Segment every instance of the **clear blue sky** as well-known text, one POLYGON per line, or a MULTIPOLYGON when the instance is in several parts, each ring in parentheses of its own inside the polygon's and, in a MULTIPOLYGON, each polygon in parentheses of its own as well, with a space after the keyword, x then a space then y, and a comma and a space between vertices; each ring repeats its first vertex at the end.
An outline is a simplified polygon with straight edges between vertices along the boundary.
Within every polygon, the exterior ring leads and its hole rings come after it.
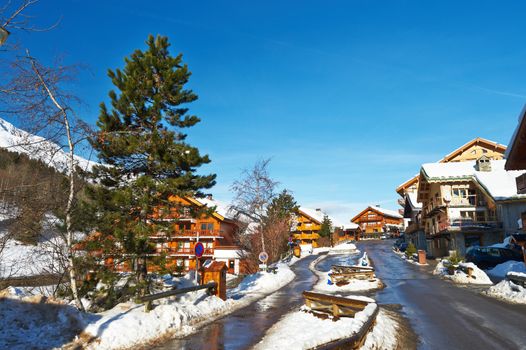
POLYGON ((10 40, 19 40, 31 49, 33 55, 46 61, 63 54, 67 63, 82 63, 88 67, 80 76, 76 89, 85 104, 80 114, 92 124, 98 116, 98 104, 106 98, 111 85, 106 75, 107 68, 123 67, 123 58, 137 48, 143 48, 148 33, 170 36, 173 54, 181 52, 193 73, 190 86, 200 97, 190 110, 202 118, 202 123, 189 131, 189 141, 210 155, 213 162, 202 170, 218 173, 218 185, 212 190, 217 199, 230 200, 229 186, 244 168, 252 166, 256 160, 271 157, 271 175, 291 190, 302 205, 322 208, 346 221, 369 203, 397 209, 395 187, 418 172, 420 164, 436 160, 478 135, 505 144, 509 141, 526 96, 525 2, 455 1, 426 2, 420 1, 43 1, 30 10, 36 24, 49 24, 62 17, 57 29, 41 33, 14 34, 10 40))

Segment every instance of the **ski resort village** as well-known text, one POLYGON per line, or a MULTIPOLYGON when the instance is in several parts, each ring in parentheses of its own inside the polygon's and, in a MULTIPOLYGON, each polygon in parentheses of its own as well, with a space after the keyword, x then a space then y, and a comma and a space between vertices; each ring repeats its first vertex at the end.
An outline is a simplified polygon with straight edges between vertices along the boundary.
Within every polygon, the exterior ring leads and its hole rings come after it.
POLYGON ((225 349, 368 349, 372 350, 457 349, 526 349, 526 52, 520 45, 526 34, 524 2, 426 2, 314 1, 90 2, 59 0, 0 0, 0 349, 83 349, 96 350, 153 349, 216 350, 225 349))

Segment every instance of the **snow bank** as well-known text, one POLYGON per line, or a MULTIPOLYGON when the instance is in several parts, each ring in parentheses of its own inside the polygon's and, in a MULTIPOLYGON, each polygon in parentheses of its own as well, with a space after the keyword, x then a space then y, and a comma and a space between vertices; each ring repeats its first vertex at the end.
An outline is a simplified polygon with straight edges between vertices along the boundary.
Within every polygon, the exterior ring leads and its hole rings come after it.
MULTIPOLYGON (((319 279, 313 289, 318 292, 328 292, 332 293, 339 292, 352 292, 379 289, 383 287, 381 280, 377 278, 370 280, 351 280, 347 285, 338 286, 331 283, 329 274, 333 272, 331 271, 324 272, 316 269, 315 267, 319 262, 327 257, 325 254, 325 256, 321 256, 312 262, 309 266, 310 270, 317 275, 319 279)), ((359 261, 370 263, 365 252, 359 261)), ((359 264, 359 266, 368 266, 359 264)))
POLYGON ((467 268, 472 268, 473 270, 471 277, 461 270, 457 268, 453 275, 449 275, 447 265, 449 260, 441 260, 437 265, 434 270, 432 274, 439 275, 456 283, 463 284, 473 284, 492 285, 492 282, 484 271, 478 268, 475 264, 471 263, 460 263, 458 267, 467 268))
POLYGON ((241 283, 235 288, 229 291, 228 295, 236 300, 242 297, 247 297, 251 298, 256 297, 259 295, 266 295, 272 293, 293 280, 295 275, 286 263, 277 263, 277 273, 258 272, 258 273, 245 277, 241 283))
POLYGON ((253 348, 260 350, 275 349, 285 349, 290 350, 309 349, 333 341, 348 337, 359 331, 362 326, 369 318, 378 307, 374 302, 365 307, 363 311, 356 313, 354 318, 342 317, 337 321, 333 321, 329 319, 323 320, 309 313, 305 312, 307 308, 303 306, 303 311, 299 311, 290 313, 285 316, 268 330, 262 341, 253 348), (316 330, 314 331, 305 331, 307 330, 316 330))
POLYGON ((346 243, 339 244, 329 249, 329 254, 336 254, 353 253, 357 252, 357 248, 355 244, 350 242, 346 242, 346 243))
POLYGON ((490 270, 486 270, 487 274, 498 277, 503 278, 507 275, 508 272, 519 272, 526 273, 526 265, 524 262, 518 261, 507 261, 506 263, 500 264, 496 266, 492 269, 490 270))
POLYGON ((378 314, 376 319, 376 323, 372 331, 368 335, 364 344, 359 350, 375 350, 380 349, 385 350, 398 349, 397 343, 398 325, 396 321, 386 313, 382 309, 378 314))
POLYGON ((526 304, 526 288, 516 284, 508 280, 504 280, 496 285, 491 287, 485 292, 488 296, 501 299, 513 303, 522 304, 526 304))
POLYGON ((59 300, 38 296, 28 296, 22 289, 10 287, 0 292, 0 316, 1 324, 0 349, 45 349, 58 348, 74 340, 81 332, 84 325, 83 319, 77 309, 59 300))

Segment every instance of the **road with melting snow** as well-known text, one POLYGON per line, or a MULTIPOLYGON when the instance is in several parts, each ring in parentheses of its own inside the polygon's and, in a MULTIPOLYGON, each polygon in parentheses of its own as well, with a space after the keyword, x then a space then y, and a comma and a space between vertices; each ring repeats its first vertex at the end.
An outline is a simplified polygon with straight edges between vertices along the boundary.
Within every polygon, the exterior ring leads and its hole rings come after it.
POLYGON ((430 274, 431 267, 413 265, 402 260, 391 251, 392 241, 363 241, 357 245, 360 250, 367 251, 374 264, 377 275, 387 286, 374 296, 379 304, 400 304, 402 314, 409 320, 414 331, 418 336, 418 349, 460 349, 465 350, 474 349, 478 350, 489 349, 526 349, 526 306, 509 304, 480 294, 481 288, 460 287, 430 274))

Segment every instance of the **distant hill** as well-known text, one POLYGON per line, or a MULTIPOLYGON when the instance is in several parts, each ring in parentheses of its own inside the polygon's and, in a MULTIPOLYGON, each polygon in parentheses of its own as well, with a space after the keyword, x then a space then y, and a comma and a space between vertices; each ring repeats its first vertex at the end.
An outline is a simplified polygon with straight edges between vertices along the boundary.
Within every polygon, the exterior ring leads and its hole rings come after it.
MULTIPOLYGON (((14 152, 28 155, 29 158, 38 160, 64 173, 67 168, 68 154, 58 145, 39 136, 34 135, 16 127, 0 117, 0 149, 2 148, 14 152)), ((85 170, 90 170, 92 166, 97 163, 87 160, 79 156, 75 156, 76 165, 85 170)))

